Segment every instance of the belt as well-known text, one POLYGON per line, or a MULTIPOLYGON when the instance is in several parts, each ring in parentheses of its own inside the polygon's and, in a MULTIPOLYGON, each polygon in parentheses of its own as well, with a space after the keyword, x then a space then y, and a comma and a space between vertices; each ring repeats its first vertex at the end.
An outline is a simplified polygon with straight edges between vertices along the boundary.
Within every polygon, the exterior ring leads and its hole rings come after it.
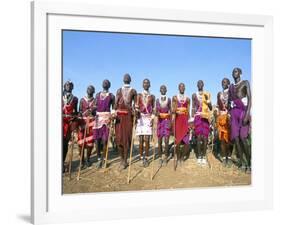
POLYGON ((117 115, 121 115, 120 116, 124 115, 128 115, 129 111, 125 110, 117 110, 117 115))
POLYGON ((179 107, 178 109, 177 107, 176 113, 179 114, 185 114, 186 116, 187 112, 187 109, 183 107, 179 107))
POLYGON ((170 118, 170 114, 168 113, 160 113, 159 116, 159 118, 164 119, 169 119, 170 118))

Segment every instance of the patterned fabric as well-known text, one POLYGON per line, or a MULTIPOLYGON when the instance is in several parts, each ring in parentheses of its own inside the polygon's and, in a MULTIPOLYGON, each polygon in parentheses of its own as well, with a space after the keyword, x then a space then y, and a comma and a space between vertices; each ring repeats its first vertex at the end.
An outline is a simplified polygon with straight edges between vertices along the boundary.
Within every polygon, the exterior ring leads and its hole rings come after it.
POLYGON ((163 107, 161 107, 160 101, 161 100, 157 99, 156 104, 156 110, 158 114, 159 112, 157 127, 157 136, 158 138, 169 137, 170 135, 171 120, 170 115, 171 100, 172 99, 168 98, 167 105, 163 107))
POLYGON ((230 139, 230 130, 229 123, 230 125, 229 117, 227 113, 222 114, 218 115, 217 119, 218 135, 220 141, 226 141, 224 142, 229 143, 230 139))
POLYGON ((229 89, 226 89, 222 91, 224 92, 220 92, 218 96, 218 100, 217 103, 219 110, 219 114, 217 118, 216 123, 218 135, 218 139, 227 143, 231 142, 230 141, 230 121, 229 116, 228 109, 229 89))
POLYGON ((136 132, 136 136, 143 135, 152 135, 152 117, 151 119, 153 108, 152 101, 152 97, 150 94, 147 98, 147 103, 146 105, 143 101, 143 96, 141 93, 138 97, 138 101, 140 109, 140 116, 137 120, 136 132))

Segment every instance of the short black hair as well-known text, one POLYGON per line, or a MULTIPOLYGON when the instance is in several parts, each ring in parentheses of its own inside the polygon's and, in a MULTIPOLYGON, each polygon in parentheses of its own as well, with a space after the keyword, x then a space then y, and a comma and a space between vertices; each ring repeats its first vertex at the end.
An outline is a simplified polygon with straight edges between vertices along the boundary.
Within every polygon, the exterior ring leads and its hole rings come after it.
POLYGON ((235 67, 233 70, 234 73, 234 70, 237 70, 241 76, 242 73, 242 69, 238 67, 235 67))
POLYGON ((74 85, 72 81, 66 81, 63 87, 64 87, 64 91, 66 89, 66 85, 69 84, 71 86, 71 90, 72 90, 74 89, 74 85))
POLYGON ((228 85, 230 84, 230 80, 229 79, 225 77, 225 79, 224 77, 222 81, 226 80, 228 85))

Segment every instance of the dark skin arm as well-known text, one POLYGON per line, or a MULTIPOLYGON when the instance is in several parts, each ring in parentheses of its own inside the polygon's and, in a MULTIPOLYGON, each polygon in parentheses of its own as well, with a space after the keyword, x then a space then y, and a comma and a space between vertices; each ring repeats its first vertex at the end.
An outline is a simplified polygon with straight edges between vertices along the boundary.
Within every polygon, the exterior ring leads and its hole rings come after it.
POLYGON ((219 110, 222 110, 223 108, 223 104, 221 100, 221 93, 220 91, 217 95, 217 105, 219 106, 219 110))
POLYGON ((74 104, 74 115, 77 115, 78 111, 77 110, 78 103, 78 99, 76 96, 75 98, 74 101, 75 99, 74 104))
POLYGON ((187 117, 189 117, 190 113, 190 98, 187 98, 187 104, 188 102, 187 109, 187 117))
MULTIPOLYGON (((156 114, 156 110, 155 107, 156 109, 155 104, 155 96, 153 95, 151 96, 152 98, 151 102, 152 101, 151 103, 153 108, 152 109, 152 115, 155 115, 156 114)), ((153 126, 153 120, 151 120, 151 126, 153 126)))
POLYGON ((178 97, 174 96, 173 95, 171 108, 172 116, 172 124, 175 124, 176 111, 177 107, 177 98, 178 97))
POLYGON ((118 89, 117 91, 115 100, 114 104, 113 109, 117 110, 117 107, 121 93, 121 89, 118 89))
POLYGON ((196 112, 196 95, 195 92, 192 96, 192 116, 193 118, 196 112))
MULTIPOLYGON (((155 115, 158 116, 159 116, 159 110, 157 108, 155 103, 155 115)), ((157 101, 156 100, 156 102, 157 102, 157 101)), ((169 105, 168 106, 169 108, 169 105)))
POLYGON ((249 121, 250 116, 251 104, 252 106, 251 98, 251 94, 250 85, 248 81, 245 81, 246 94, 248 102, 247 108, 245 116, 243 120, 243 125, 247 125, 249 121))
POLYGON ((111 95, 111 105, 112 109, 115 109, 115 97, 112 93, 111 95))
POLYGON ((152 114, 154 114, 155 116, 156 112, 155 100, 155 96, 153 94, 152 97, 152 105, 153 109, 152 110, 152 114))
POLYGON ((82 116, 82 100, 81 98, 79 105, 79 116, 82 116))
POLYGON ((174 114, 175 115, 177 107, 177 97, 175 96, 173 96, 172 101, 172 105, 171 110, 172 114, 174 114))
POLYGON ((135 106, 137 105, 137 96, 138 98, 137 93, 135 89, 132 89, 131 92, 132 108, 133 115, 135 115, 135 110, 136 110, 135 106))
MULTIPOLYGON (((115 105, 115 97, 112 93, 111 96, 111 108, 115 110, 116 106, 115 105)), ((112 119, 116 118, 115 117, 115 115, 111 115, 112 119)))
POLYGON ((227 105, 227 109, 229 112, 231 108, 231 104, 232 96, 230 90, 228 93, 229 93, 227 105))

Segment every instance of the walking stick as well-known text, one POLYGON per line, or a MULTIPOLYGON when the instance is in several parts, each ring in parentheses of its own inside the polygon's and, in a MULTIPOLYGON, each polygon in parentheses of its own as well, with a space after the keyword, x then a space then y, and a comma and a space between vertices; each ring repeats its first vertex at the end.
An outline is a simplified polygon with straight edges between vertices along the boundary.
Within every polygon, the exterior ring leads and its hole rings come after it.
POLYGON ((153 123, 153 156, 152 160, 151 175, 151 180, 153 180, 154 174, 153 175, 154 167, 155 152, 156 144, 156 136, 155 132, 156 134, 155 129, 156 131, 155 126, 157 125, 154 125, 158 123, 154 122, 153 123))
POLYGON ((78 172, 77 177, 78 182, 80 178, 81 169, 82 159, 84 151, 86 135, 88 127, 89 120, 89 116, 87 116, 84 133, 83 138, 83 142, 80 156, 80 160, 78 172))
POLYGON ((128 171, 128 176, 127 181, 128 185, 130 183, 131 167, 132 153, 134 141, 135 131, 135 122, 136 118, 134 114, 133 118, 133 122, 132 135, 131 141, 130 152, 129 166, 128 171))
POLYGON ((72 165, 73 153, 74 139, 74 130, 71 135, 72 135, 71 140, 71 148, 70 153, 69 168, 69 180, 71 180, 71 173, 72 165))
MULTIPOLYGON (((212 167, 207 155, 208 153, 206 149, 206 160, 209 168, 212 169, 212 167)), ((211 143, 211 147, 212 145, 211 150, 212 150, 211 153, 213 153, 213 147, 214 135, 214 131, 213 129, 211 140, 212 140, 211 143)))
POLYGON ((109 134, 107 142, 106 150, 105 161, 104 168, 105 170, 107 166, 108 152, 109 148, 109 144, 111 136, 112 123, 110 120, 109 129, 109 134))
POLYGON ((174 127, 173 126, 174 134, 174 171, 176 171, 177 164, 176 161, 176 127, 175 129, 176 121, 176 114, 175 116, 173 125, 174 127))

